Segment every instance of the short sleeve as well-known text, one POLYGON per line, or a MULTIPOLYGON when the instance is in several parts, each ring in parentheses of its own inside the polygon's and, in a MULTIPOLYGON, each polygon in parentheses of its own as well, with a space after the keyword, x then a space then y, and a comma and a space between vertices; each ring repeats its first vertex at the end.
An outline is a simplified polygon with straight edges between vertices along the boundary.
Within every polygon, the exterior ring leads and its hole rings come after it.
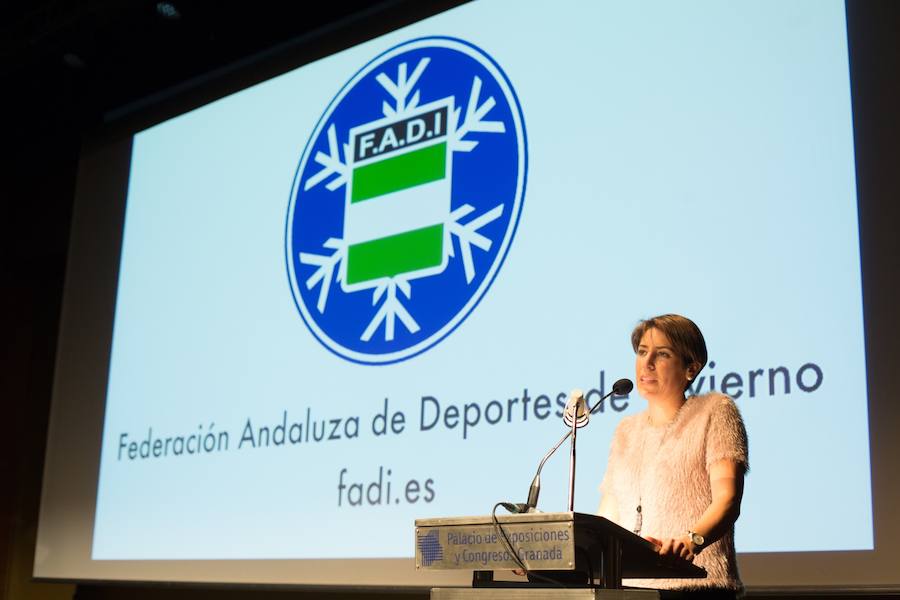
POLYGON ((608 462, 604 475, 601 481, 599 486, 599 490, 603 496, 611 492, 611 485, 612 477, 610 472, 611 470, 611 464, 612 463, 608 462))
POLYGON ((716 401, 710 412, 706 443, 706 468, 720 460, 731 460, 743 466, 745 471, 749 470, 748 442, 746 430, 738 408, 732 399, 726 396, 721 396, 716 401))
POLYGON ((620 467, 618 463, 617 457, 621 456, 621 449, 623 420, 618 425, 614 432, 610 447, 609 454, 604 475, 600 484, 599 489, 601 496, 601 502, 596 513, 614 522, 618 522, 618 500, 615 493, 616 472, 620 467), (613 500, 611 512, 600 510, 603 505, 603 500, 607 497, 613 500))
POLYGON ((615 430, 610 444, 610 448, 604 476, 599 487, 600 492, 604 495, 612 493, 612 488, 614 479, 614 473, 617 462, 616 458, 619 454, 617 448, 621 442, 622 428, 622 421, 620 421, 615 430))

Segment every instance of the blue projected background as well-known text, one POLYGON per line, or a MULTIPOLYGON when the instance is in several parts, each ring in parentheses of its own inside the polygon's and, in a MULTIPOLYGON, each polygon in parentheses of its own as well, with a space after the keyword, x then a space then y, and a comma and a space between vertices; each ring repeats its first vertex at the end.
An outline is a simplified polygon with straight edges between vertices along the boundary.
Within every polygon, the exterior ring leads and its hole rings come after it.
MULTIPOLYGON (((619 377, 634 377, 629 334, 638 319, 669 311, 685 314, 701 325, 712 359, 697 383, 697 391, 723 390, 734 396, 749 429, 751 466, 735 541, 740 552, 872 549, 873 541, 861 283, 845 16, 842 2, 555 3, 552 13, 490 1, 467 4, 311 64, 141 132, 134 140, 112 345, 92 554, 93 560, 411 557, 414 518, 488 513, 497 500, 524 501, 536 463, 564 431, 557 412, 572 387, 605 393, 619 377), (388 364, 360 364, 326 348, 308 328, 294 298, 300 292, 315 312, 321 283, 299 251, 330 257, 346 245, 323 246, 349 209, 342 189, 313 188, 303 219, 332 219, 312 246, 293 251, 287 224, 297 201, 295 179, 305 155, 311 162, 304 183, 330 160, 327 113, 347 85, 359 106, 335 107, 337 164, 322 186, 353 171, 347 148, 351 128, 451 97, 459 113, 448 159, 453 175, 430 184, 429 206, 473 211, 445 221, 439 244, 448 268, 436 275, 348 294, 340 289, 345 259, 335 265, 325 314, 359 333, 386 311, 371 337, 373 348, 397 348, 415 334, 403 311, 425 332, 429 298, 479 298, 453 330, 419 353, 388 364), (457 38, 485 53, 485 62, 448 68, 436 55, 400 101, 390 91, 410 82, 426 48, 380 67, 378 56, 420 37, 457 38), (354 96, 354 77, 369 65, 375 70, 354 96), (465 252, 469 251, 475 277, 466 283, 465 252), (841 528, 820 526, 839 513, 841 528)), ((576 510, 593 513, 613 429, 621 418, 647 405, 635 394, 606 406, 580 435, 576 510)), ((433 215, 399 191, 387 195, 360 222, 383 238, 421 229, 433 215)), ((541 509, 565 510, 567 459, 560 454, 544 470, 541 509)), ((400 132, 384 149, 412 154, 400 132)))

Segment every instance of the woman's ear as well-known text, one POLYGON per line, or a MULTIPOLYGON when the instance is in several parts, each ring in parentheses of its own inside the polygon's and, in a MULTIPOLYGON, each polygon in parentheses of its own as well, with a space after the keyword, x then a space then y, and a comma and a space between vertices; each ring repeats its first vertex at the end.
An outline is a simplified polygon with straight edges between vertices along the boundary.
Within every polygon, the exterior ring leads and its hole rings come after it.
POLYGON ((700 369, 699 363, 693 361, 687 368, 686 375, 689 382, 696 376, 700 369))

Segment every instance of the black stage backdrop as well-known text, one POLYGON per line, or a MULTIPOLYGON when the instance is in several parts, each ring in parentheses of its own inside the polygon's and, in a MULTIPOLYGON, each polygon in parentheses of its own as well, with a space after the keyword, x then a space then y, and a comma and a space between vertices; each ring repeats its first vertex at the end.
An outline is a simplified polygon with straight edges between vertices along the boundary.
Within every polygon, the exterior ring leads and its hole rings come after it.
MULTIPOLYGON (((96 136, 108 111, 131 106, 138 112, 118 111, 122 118, 141 120, 145 108, 166 114, 183 94, 152 96, 292 38, 275 20, 251 22, 242 36, 234 25, 213 19, 237 3, 220 3, 218 10, 199 2, 185 4, 182 24, 145 23, 100 2, 71 13, 49 1, 11 8, 2 29, 3 122, 4 146, 0 256, 0 310, 3 335, 0 388, 4 429, 0 442, 0 598, 162 599, 177 600, 268 598, 425 598, 425 594, 303 590, 230 589, 155 585, 80 585, 36 582, 31 579, 44 451, 72 202, 79 153, 86 135, 96 136), (158 43, 141 57, 121 51, 130 36, 147 42, 155 35, 158 43), (114 34, 102 25, 118 19, 129 26, 114 34), (166 55, 160 40, 191 57, 166 55), (186 24, 193 9, 208 17, 186 24)), ((882 324, 883 334, 867 340, 870 386, 887 381, 900 360, 897 308, 900 240, 893 230, 900 219, 900 142, 900 1, 848 1, 848 19, 863 263, 880 265, 863 276, 865 314, 882 324)), ((376 19, 353 19, 371 8, 370 3, 335 2, 333 9, 308 23, 309 32, 324 30, 325 40, 331 24, 342 23, 362 37, 404 24, 394 4, 376 19)), ((861 588, 852 590, 749 590, 749 597, 850 597, 884 598, 900 596, 900 591, 861 588)), ((870 406, 871 427, 885 433, 899 429, 900 413, 896 404, 870 406)), ((887 480, 884 474, 896 473, 898 464, 874 464, 883 457, 873 454, 873 471, 884 475, 876 482, 891 498, 900 498, 900 479, 887 480)), ((216 78, 210 75, 203 94, 216 94, 216 78)), ((154 10, 154 3, 138 2, 135 8, 154 10)), ((900 539, 896 532, 876 532, 876 544, 880 535, 900 539)), ((877 514, 897 507, 875 505, 877 514)), ((833 522, 822 526, 841 527, 838 515, 833 522)))

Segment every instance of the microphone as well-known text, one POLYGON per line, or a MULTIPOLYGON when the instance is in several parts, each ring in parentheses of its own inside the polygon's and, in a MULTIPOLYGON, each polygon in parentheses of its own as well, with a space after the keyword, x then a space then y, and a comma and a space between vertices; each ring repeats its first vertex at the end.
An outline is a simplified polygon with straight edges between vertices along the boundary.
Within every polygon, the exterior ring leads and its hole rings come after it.
MULTIPOLYGON (((612 390, 615 395, 625 395, 631 392, 634 386, 633 382, 626 378, 624 378, 617 381, 613 384, 612 390)), ((602 402, 603 397, 592 410, 593 411, 602 402)))
MULTIPOLYGON (((610 392, 599 399, 595 405, 588 410, 585 410, 586 402, 580 390, 573 390, 564 413, 564 422, 567 414, 571 414, 570 419, 575 419, 575 428, 586 426, 590 415, 596 411, 604 400, 614 395, 619 396, 628 394, 633 388, 633 381, 623 377, 614 383, 610 392), (579 403, 576 395, 580 395, 580 401, 581 411, 579 412, 579 403), (580 416, 583 421, 581 425, 576 424, 580 416)), ((556 451, 572 434, 572 422, 567 420, 568 429, 566 433, 550 450, 541 460, 529 489, 528 498, 523 510, 518 512, 531 512, 536 509, 541 488, 540 476, 543 466, 556 451)))

